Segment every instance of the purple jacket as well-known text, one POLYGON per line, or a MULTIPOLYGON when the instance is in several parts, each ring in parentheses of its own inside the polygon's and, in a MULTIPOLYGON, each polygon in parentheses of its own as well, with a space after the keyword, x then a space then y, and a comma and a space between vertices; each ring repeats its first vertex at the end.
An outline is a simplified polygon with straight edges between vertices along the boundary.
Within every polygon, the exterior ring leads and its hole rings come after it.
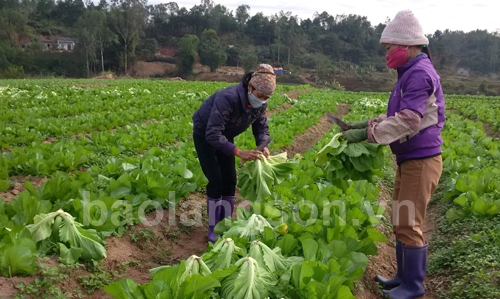
POLYGON ((441 153, 441 146, 443 142, 440 132, 444 126, 445 118, 445 101, 440 82, 440 79, 426 53, 409 60, 404 66, 397 69, 398 75, 398 80, 391 94, 388 105, 387 117, 396 116, 394 115, 404 109, 409 109, 414 111, 422 117, 418 132, 414 134, 404 137, 390 144, 391 150, 396 156, 397 163, 401 164, 404 160, 434 156, 441 153))
POLYGON ((251 124, 257 146, 267 139, 269 135, 267 118, 265 114, 267 106, 267 102, 261 107, 257 109, 252 108, 248 103, 247 96, 247 90, 241 82, 240 84, 228 87, 215 93, 209 97, 193 115, 193 127, 194 133, 205 137, 206 141, 216 149, 229 156, 233 154, 236 148, 233 142, 235 137, 247 130, 251 124))

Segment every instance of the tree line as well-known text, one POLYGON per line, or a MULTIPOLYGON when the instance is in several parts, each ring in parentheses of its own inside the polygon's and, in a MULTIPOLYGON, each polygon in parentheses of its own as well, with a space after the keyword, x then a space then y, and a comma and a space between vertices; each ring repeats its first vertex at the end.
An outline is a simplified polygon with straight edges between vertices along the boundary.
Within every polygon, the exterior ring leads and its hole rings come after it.
MULTIPOLYGON (((233 11, 210 0, 203 0, 189 9, 174 2, 149 5, 146 0, 101 0, 96 4, 88 0, 0 0, 0 77, 14 77, 23 75, 85 77, 105 71, 128 73, 130 67, 138 60, 157 60, 158 45, 177 48, 175 60, 166 60, 177 63, 179 75, 188 76, 197 58, 213 71, 222 65, 239 66, 249 69, 258 62, 262 62, 291 69, 314 68, 319 72, 331 72, 336 69, 358 67, 381 71, 386 70, 383 48, 379 44, 379 39, 386 23, 373 25, 365 16, 338 14, 334 16, 325 11, 315 13, 311 18, 301 19, 291 12, 280 11, 273 15, 266 16, 261 12, 251 15, 251 6, 243 4, 233 11), (77 38, 77 45, 73 52, 43 52, 40 36, 71 36, 77 38)), ((435 66, 439 70, 454 73, 460 66, 474 73, 485 75, 500 72, 500 37, 499 33, 480 30, 468 32, 445 30, 428 35, 435 66)))

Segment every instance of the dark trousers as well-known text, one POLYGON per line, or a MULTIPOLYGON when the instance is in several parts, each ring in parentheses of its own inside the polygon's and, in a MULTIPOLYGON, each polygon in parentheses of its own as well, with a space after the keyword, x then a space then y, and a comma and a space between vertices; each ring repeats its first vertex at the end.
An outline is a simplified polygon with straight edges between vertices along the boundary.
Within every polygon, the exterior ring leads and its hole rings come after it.
MULTIPOLYGON (((234 196, 236 188, 237 181, 235 163, 235 156, 228 156, 217 150, 208 143, 204 137, 197 134, 193 134, 193 138, 195 147, 202 170, 208 181, 208 183, 206 188, 208 197, 215 199, 219 199, 223 196, 234 196)), ((233 139, 228 141, 233 142, 233 139)))

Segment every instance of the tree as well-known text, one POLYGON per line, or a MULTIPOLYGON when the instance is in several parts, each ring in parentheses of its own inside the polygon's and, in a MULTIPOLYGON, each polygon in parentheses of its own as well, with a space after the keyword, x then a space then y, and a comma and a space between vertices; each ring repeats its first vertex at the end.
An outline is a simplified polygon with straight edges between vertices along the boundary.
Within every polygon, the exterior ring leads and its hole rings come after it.
POLYGON ((0 10, 0 38, 8 40, 14 45, 18 44, 18 39, 19 35, 24 33, 28 20, 26 15, 17 10, 11 9, 4 9, 6 8, 0 10))
POLYGON ((242 66, 246 73, 247 72, 248 72, 255 68, 258 62, 258 57, 254 51, 248 51, 244 53, 241 60, 242 60, 242 66))
POLYGON ((240 53, 241 49, 239 47, 235 46, 234 46, 226 49, 227 58, 226 63, 226 65, 230 66, 234 66, 238 67, 240 64, 240 53))
POLYGON ((125 74, 128 74, 128 56, 129 52, 134 54, 136 45, 139 38, 139 34, 143 31, 146 23, 146 10, 143 3, 138 0, 115 0, 111 10, 111 21, 124 46, 124 64, 125 74))
POLYGON ((177 56, 177 68, 179 75, 184 77, 188 76, 192 74, 197 55, 197 51, 196 51, 199 41, 198 37, 196 35, 192 35, 188 34, 183 37, 179 40, 177 56))
POLYGON ((76 29, 79 43, 83 46, 86 60, 87 77, 90 77, 90 61, 95 59, 96 41, 96 37, 99 27, 100 12, 95 10, 86 10, 83 15, 79 17, 75 24, 76 29))
POLYGON ((216 72, 217 68, 223 65, 227 61, 227 56, 225 52, 222 48, 220 44, 219 39, 215 30, 209 29, 205 29, 202 34, 199 51, 200 59, 201 64, 209 66, 211 72, 216 72))
POLYGON ((236 10, 236 20, 240 27, 241 29, 245 25, 247 21, 250 17, 249 10, 250 10, 250 6, 245 4, 241 4, 243 5, 238 6, 236 10))
POLYGON ((98 29, 95 36, 96 42, 99 49, 100 58, 101 62, 101 71, 103 72, 105 71, 104 64, 104 49, 108 46, 114 43, 118 43, 118 37, 109 27, 107 23, 107 16, 104 10, 100 10, 98 17, 96 21, 97 23, 96 25, 98 29))

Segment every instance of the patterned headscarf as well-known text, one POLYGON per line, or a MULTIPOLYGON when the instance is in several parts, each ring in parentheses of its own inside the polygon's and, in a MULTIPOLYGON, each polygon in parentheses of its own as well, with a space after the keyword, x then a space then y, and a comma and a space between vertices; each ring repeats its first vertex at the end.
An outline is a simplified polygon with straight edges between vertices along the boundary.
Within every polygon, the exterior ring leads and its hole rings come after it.
POLYGON ((263 95, 269 97, 273 94, 276 86, 276 75, 273 68, 268 64, 260 64, 257 69, 252 75, 252 79, 248 82, 259 92, 263 95))

